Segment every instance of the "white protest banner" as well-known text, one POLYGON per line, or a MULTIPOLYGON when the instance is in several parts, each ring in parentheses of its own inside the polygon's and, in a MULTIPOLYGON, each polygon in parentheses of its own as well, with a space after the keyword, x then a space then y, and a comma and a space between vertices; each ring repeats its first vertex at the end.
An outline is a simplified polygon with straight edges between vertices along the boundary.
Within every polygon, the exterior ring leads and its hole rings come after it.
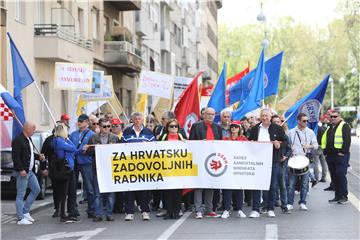
POLYGON ((55 81, 54 88, 64 90, 85 91, 90 92, 92 88, 93 65, 89 64, 71 63, 55 62, 55 81))
POLYGON ((141 71, 140 78, 139 86, 138 89, 138 93, 141 93, 154 96, 158 96, 163 98, 170 99, 172 96, 172 94, 174 79, 172 76, 165 74, 156 72, 148 71, 141 71))
POLYGON ((232 141, 161 141, 157 142, 125 143, 105 145, 96 145, 96 161, 98 181, 101 192, 112 192, 159 189, 212 188, 219 189, 246 189, 269 190, 272 167, 272 154, 273 144, 269 143, 232 141))
POLYGON ((187 87, 193 79, 191 78, 184 77, 178 76, 177 75, 174 79, 174 102, 176 102, 181 94, 187 87))

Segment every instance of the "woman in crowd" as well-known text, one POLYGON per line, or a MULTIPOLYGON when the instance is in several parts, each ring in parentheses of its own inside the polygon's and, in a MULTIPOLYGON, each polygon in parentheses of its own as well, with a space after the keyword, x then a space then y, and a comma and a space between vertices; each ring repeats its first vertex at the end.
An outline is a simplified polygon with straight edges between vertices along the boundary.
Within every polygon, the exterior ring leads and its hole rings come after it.
MULTIPOLYGON (((181 206, 181 197, 182 189, 172 189, 168 190, 164 190, 163 193, 167 213, 164 217, 164 219, 178 219, 181 206)), ((175 119, 170 119, 167 124, 166 124, 164 133, 160 136, 159 141, 174 141, 183 140, 187 138, 181 134, 180 131, 180 127, 179 122, 175 119)))
MULTIPOLYGON (((238 211, 238 212, 237 216, 241 218, 245 218, 246 216, 242 210, 243 206, 244 191, 242 190, 236 190, 222 189, 223 201, 224 207, 224 211, 220 217, 225 219, 230 216, 230 212, 232 195, 234 195, 235 204, 234 209, 238 211)), ((233 121, 230 125, 230 135, 229 137, 225 137, 224 140, 237 141, 247 141, 247 139, 243 134, 243 132, 239 121, 233 121)))
POLYGON ((68 133, 67 128, 63 125, 57 125, 54 130, 54 138, 53 142, 54 150, 56 157, 57 165, 61 161, 65 161, 72 171, 68 174, 65 174, 69 177, 55 177, 55 181, 58 181, 58 186, 61 186, 59 190, 60 222, 75 222, 79 221, 76 216, 76 188, 75 184, 74 163, 74 155, 77 150, 75 146, 68 138, 68 133), (65 202, 68 197, 68 207, 69 216, 66 216, 65 211, 65 202))

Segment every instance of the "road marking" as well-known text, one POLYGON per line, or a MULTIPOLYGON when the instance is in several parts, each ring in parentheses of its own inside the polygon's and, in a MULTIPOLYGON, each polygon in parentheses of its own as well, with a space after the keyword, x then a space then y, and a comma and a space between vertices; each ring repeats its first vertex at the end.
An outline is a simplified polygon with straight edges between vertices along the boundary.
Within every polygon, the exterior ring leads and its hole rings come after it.
POLYGON ((162 234, 156 239, 158 240, 167 240, 177 229, 191 214, 191 212, 186 212, 182 217, 173 224, 162 234))
POLYGON ((42 202, 44 203, 37 204, 37 207, 41 207, 46 205, 50 203, 51 202, 42 202))
POLYGON ((352 175, 359 179, 360 181, 360 176, 356 174, 356 173, 351 170, 347 171, 352 175))
POLYGON ((46 240, 57 239, 62 238, 60 239, 66 238, 81 237, 77 239, 80 240, 87 240, 93 237, 106 229, 107 228, 97 228, 91 231, 87 231, 71 232, 61 232, 50 234, 42 235, 37 237, 36 240, 46 240))
POLYGON ((277 224, 266 224, 266 232, 265 239, 268 240, 277 240, 278 238, 278 229, 277 224))

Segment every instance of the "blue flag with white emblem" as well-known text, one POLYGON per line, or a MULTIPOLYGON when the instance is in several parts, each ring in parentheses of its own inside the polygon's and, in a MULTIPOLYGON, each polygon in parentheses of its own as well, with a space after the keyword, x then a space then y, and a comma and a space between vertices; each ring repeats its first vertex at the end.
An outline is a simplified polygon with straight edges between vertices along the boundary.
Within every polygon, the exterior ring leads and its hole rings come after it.
MULTIPOLYGON (((264 98, 278 93, 278 89, 280 73, 283 54, 283 51, 282 51, 265 62, 264 86, 264 98)), ((255 75, 256 69, 253 69, 250 73, 246 75, 235 85, 229 90, 229 96, 230 104, 233 104, 239 101, 243 102, 249 94, 253 81, 255 75)))
POLYGON ((236 111, 234 111, 232 116, 234 120, 238 120, 242 119, 245 115, 247 113, 260 107, 261 105, 261 100, 264 99, 264 77, 265 73, 264 54, 265 50, 263 49, 260 56, 253 80, 253 82, 250 91, 248 95, 240 106, 236 111))
POLYGON ((314 88, 311 92, 296 103, 292 107, 288 109, 285 115, 289 129, 291 129, 297 126, 297 115, 300 113, 305 113, 308 117, 308 127, 314 130, 315 133, 317 133, 320 111, 329 81, 330 75, 327 75, 316 88, 314 88))

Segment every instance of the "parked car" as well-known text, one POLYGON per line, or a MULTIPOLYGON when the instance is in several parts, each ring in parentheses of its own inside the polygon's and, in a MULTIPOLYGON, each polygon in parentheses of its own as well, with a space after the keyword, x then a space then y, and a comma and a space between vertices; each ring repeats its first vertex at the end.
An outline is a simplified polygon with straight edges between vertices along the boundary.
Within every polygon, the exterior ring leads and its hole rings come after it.
MULTIPOLYGON (((16 195, 16 179, 13 175, 13 171, 12 148, 1 149, 1 190, 2 194, 16 195)), ((49 177, 42 176, 40 165, 40 161, 35 159, 35 173, 37 177, 41 190, 38 196, 38 199, 44 199, 46 194, 47 190, 51 184, 51 181, 49 177)), ((51 135, 51 132, 45 131, 36 131, 32 137, 33 142, 36 148, 40 151, 43 143, 48 136, 51 135)))

